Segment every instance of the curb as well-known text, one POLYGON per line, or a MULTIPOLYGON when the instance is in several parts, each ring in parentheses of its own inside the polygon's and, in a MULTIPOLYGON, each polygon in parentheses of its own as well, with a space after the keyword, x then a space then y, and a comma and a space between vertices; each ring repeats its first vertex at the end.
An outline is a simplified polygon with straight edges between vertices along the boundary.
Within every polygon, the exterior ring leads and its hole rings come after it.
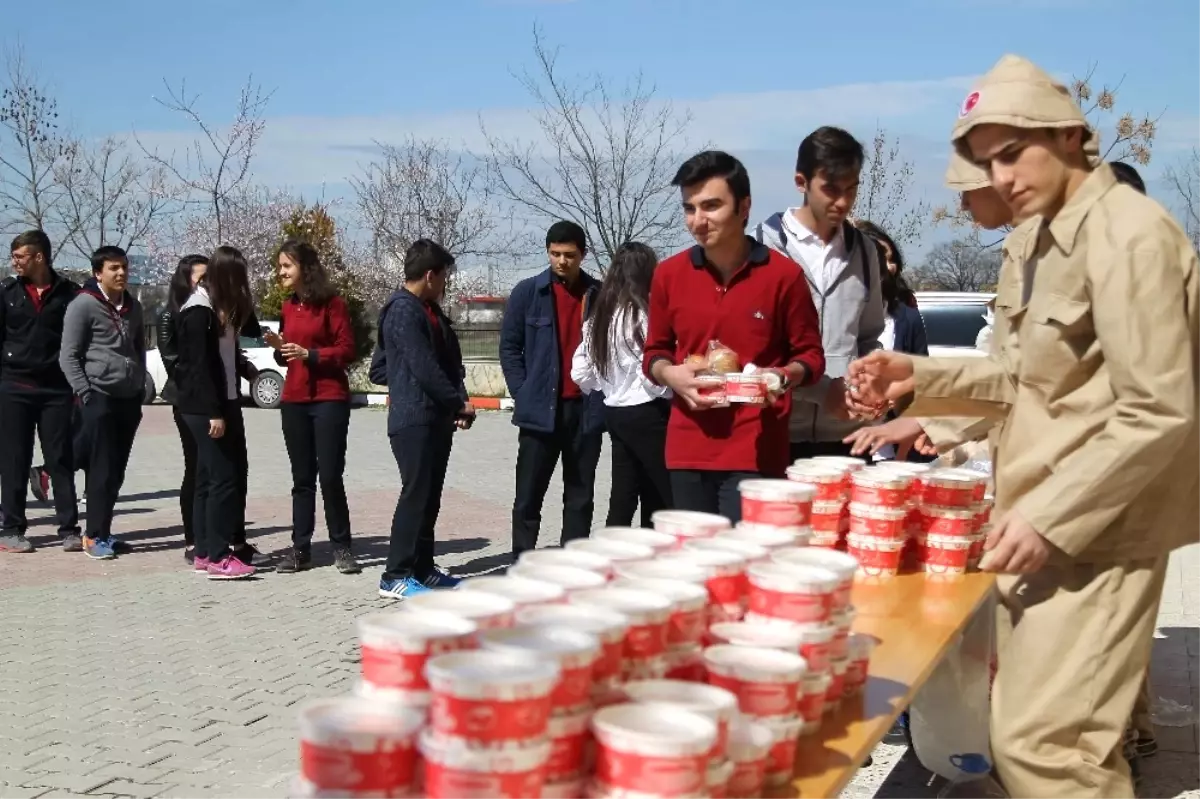
MULTIPOLYGON (((470 397, 469 401, 477 410, 494 410, 509 411, 514 407, 512 398, 478 397, 470 397)), ((387 406, 389 402, 389 395, 380 393, 357 393, 351 395, 351 404, 359 406, 363 405, 370 406, 387 406)))

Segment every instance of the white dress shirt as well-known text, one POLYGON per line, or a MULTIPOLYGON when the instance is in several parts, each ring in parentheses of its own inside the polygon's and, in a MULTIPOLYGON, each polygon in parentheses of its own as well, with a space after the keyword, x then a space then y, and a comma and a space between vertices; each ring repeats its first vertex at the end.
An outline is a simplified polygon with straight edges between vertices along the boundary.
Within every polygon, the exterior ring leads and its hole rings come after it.
POLYGON ((782 215, 782 223, 788 234, 787 241, 788 255, 804 267, 810 279, 823 294, 834 283, 848 264, 849 256, 842 225, 838 225, 837 232, 828 245, 796 218, 795 212, 800 209, 790 208, 782 215))
MULTIPOLYGON (((573 355, 571 377, 585 394, 598 390, 604 393, 604 405, 612 407, 624 407, 640 405, 658 399, 672 397, 670 389, 655 384, 645 377, 642 367, 643 355, 641 348, 636 348, 631 326, 631 314, 621 309, 611 322, 609 330, 609 349, 608 378, 601 377, 590 355, 591 319, 584 323, 582 341, 573 355)), ((644 339, 648 322, 646 314, 642 313, 638 322, 644 339)))

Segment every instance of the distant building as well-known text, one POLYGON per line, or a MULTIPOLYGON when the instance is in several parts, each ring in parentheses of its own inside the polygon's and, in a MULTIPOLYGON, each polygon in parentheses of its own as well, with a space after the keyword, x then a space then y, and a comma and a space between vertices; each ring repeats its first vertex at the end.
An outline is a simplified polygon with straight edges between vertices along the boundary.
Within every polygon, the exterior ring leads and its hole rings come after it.
POLYGON ((462 324, 485 325, 499 325, 502 321, 506 298, 498 296, 473 296, 461 298, 458 303, 459 307, 458 322, 462 324))

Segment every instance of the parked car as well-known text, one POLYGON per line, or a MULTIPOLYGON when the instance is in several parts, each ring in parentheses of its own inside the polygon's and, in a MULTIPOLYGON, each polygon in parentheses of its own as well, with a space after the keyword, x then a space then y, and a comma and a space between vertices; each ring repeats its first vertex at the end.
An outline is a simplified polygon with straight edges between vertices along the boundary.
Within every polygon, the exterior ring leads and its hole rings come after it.
POLYGON ((989 293, 935 292, 916 292, 916 302, 924 322, 931 356, 955 356, 982 357, 987 354, 975 348, 976 338, 986 323, 986 309, 996 295, 989 293))
MULTIPOLYGON (((258 407, 270 409, 279 407, 286 368, 277 364, 274 359, 274 350, 266 344, 261 336, 253 338, 241 336, 238 340, 238 345, 246 354, 249 360, 258 370, 258 375, 252 383, 242 378, 240 382, 242 395, 251 398, 258 407)), ((160 354, 156 348, 146 352, 147 374, 144 403, 149 404, 156 399, 167 378, 160 354)), ((279 323, 274 321, 263 321, 261 326, 278 332, 279 323)))

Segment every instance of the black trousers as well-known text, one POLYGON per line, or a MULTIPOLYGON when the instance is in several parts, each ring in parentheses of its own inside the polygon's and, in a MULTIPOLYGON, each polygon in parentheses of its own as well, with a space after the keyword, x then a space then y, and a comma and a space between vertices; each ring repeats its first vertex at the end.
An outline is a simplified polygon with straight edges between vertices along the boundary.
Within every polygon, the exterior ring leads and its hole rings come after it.
POLYGON ((736 471, 674 470, 670 471, 674 505, 676 509, 723 515, 735 524, 741 520, 741 499, 738 487, 742 480, 759 478, 759 474, 754 472, 736 471))
POLYGON ((202 415, 182 414, 196 443, 197 449, 196 489, 193 510, 193 527, 196 557, 205 557, 215 562, 222 561, 239 542, 239 532, 244 537, 245 492, 242 488, 242 464, 246 461, 244 427, 240 424, 241 414, 235 402, 228 402, 223 411, 226 427, 225 435, 215 440, 209 436, 209 417, 202 415))
POLYGON ((640 508, 640 526, 650 527, 652 513, 672 506, 671 476, 665 464, 666 429, 671 409, 670 400, 659 399, 639 405, 620 407, 605 407, 604 412, 611 443, 612 480, 609 507, 606 522, 607 526, 631 526, 636 508, 640 508))
POLYGON ((196 477, 197 463, 197 447, 195 439, 178 408, 173 407, 172 411, 174 422, 180 438, 184 463, 184 469, 179 498, 181 517, 184 530, 185 546, 190 547, 194 545, 194 528, 193 523, 196 477))
POLYGON ((435 527, 439 515, 446 474, 453 442, 454 428, 453 421, 448 419, 434 424, 405 428, 390 436, 391 448, 399 470, 402 486, 393 517, 390 544, 383 579, 424 578, 434 569, 434 553, 435 527))
POLYGON ((316 508, 316 488, 319 479, 329 537, 335 549, 349 549, 351 545, 351 529, 348 505, 343 478, 345 467, 348 430, 350 419, 350 405, 348 401, 323 401, 308 403, 282 403, 280 409, 283 434, 291 465, 292 479, 293 548, 301 552, 309 552, 314 533, 316 508))
POLYGON ((94 390, 80 411, 83 425, 83 436, 90 446, 85 466, 88 507, 85 535, 94 540, 106 540, 110 537, 114 510, 124 479, 137 430, 142 418, 141 397, 113 397, 94 390))
POLYGON ((235 474, 238 494, 237 511, 237 524, 232 542, 235 549, 247 544, 246 521, 246 502, 248 494, 248 476, 249 468, 244 419, 240 400, 226 401, 224 408, 226 427, 225 437, 235 460, 236 470, 235 474))
POLYGON ((559 402, 555 431, 548 433, 533 432, 523 429, 519 431, 516 470, 516 488, 512 519, 512 542, 514 559, 523 552, 535 548, 539 537, 544 499, 560 455, 563 467, 563 513, 561 542, 589 537, 593 515, 595 474, 602 446, 602 433, 583 433, 587 404, 583 398, 559 402))
POLYGON ((35 431, 40 441, 46 468, 51 478, 59 537, 79 533, 72 441, 72 418, 75 399, 69 395, 43 395, 14 391, 7 387, 0 394, 0 506, 3 512, 3 532, 9 535, 24 534, 27 528, 26 503, 29 487, 29 471, 33 464, 35 431))

